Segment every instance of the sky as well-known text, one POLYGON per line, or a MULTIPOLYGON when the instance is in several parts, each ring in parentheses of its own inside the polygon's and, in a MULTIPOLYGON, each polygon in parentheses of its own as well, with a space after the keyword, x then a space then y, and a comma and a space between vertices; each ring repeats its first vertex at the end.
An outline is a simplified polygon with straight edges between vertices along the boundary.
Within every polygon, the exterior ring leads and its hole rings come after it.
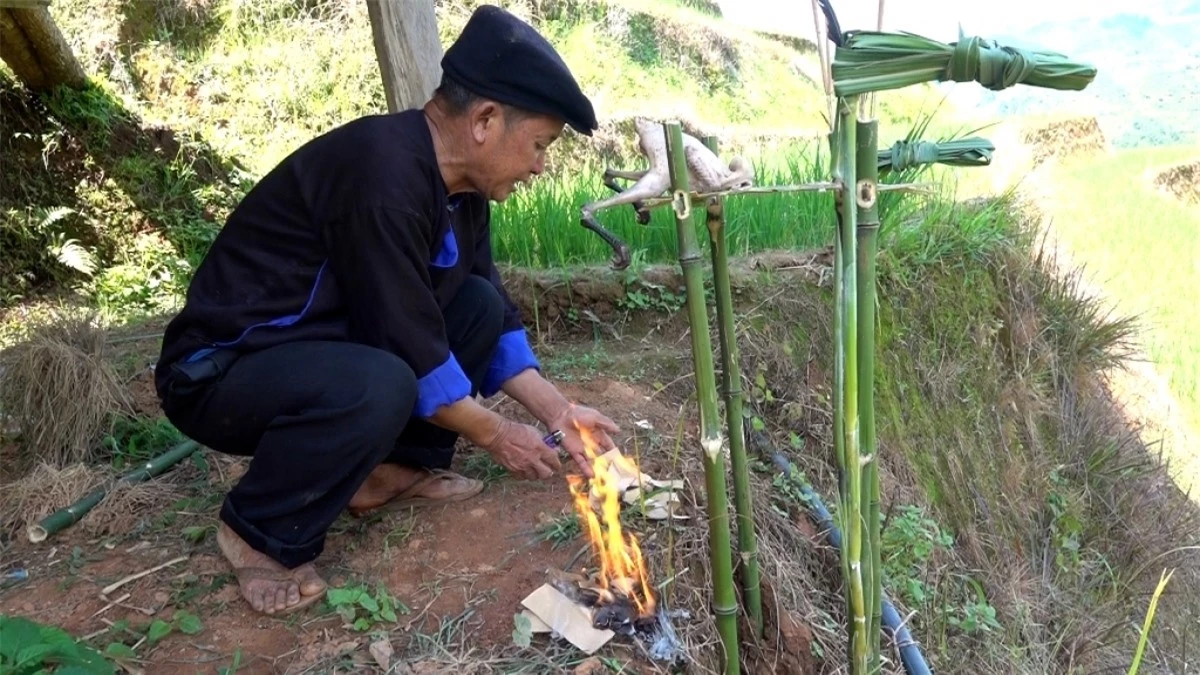
MULTIPOLYGON (((1154 0, 1132 3, 1127 0, 1006 0, 1002 2, 981 2, 975 0, 884 0, 884 30, 912 32, 948 43, 957 39, 960 21, 964 33, 987 38, 992 34, 1020 34, 1022 28, 1045 21, 1064 20, 1084 16, 1108 16, 1129 11, 1166 17, 1182 0, 1154 0)), ((811 0, 718 0, 726 19, 752 27, 787 31, 809 39, 813 38, 813 12, 811 0)), ((878 0, 833 0, 833 7, 843 30, 865 29, 874 30, 877 26, 878 0)))

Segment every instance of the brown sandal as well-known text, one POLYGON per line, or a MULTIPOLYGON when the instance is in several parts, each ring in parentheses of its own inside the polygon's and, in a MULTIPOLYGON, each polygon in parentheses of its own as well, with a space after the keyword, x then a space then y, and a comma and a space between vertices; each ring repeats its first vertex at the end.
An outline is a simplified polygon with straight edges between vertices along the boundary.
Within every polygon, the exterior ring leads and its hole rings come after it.
POLYGON ((475 496, 484 489, 483 481, 469 478, 453 472, 440 469, 424 469, 426 475, 419 479, 398 495, 381 506, 364 509, 348 509, 352 515, 358 517, 374 512, 390 512, 403 508, 462 501, 475 496), (435 497, 415 496, 435 481, 447 481, 461 484, 460 488, 444 497, 435 497))

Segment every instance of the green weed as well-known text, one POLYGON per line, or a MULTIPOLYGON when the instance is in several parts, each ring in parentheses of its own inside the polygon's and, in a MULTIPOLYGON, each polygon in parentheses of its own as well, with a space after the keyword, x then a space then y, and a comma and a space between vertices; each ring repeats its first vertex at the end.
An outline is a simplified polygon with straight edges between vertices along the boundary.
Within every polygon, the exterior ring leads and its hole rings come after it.
POLYGON ((132 418, 122 417, 116 419, 110 433, 104 437, 101 443, 102 448, 116 470, 123 470, 161 454, 164 450, 185 440, 183 435, 166 417, 148 418, 132 418))
POLYGON ((577 516, 573 513, 567 513, 560 516, 546 523, 539 525, 534 533, 537 541, 545 541, 551 544, 552 548, 556 549, 575 540, 581 536, 582 530, 577 516))
POLYGON ((908 606, 916 607, 925 604, 931 593, 926 585, 926 567, 935 553, 950 551, 954 542, 950 534, 941 529, 935 520, 929 518, 921 508, 911 505, 902 505, 897 510, 897 514, 888 518, 882 533, 884 580, 889 591, 908 606))
POLYGON ((0 672, 12 675, 32 675, 45 672, 73 672, 82 675, 97 675, 114 673, 115 669, 98 651, 76 640, 62 629, 52 626, 40 624, 23 617, 0 616, 0 672))
POLYGON ((397 613, 408 614, 409 608, 390 594, 386 588, 381 585, 372 593, 366 586, 356 585, 342 588, 329 588, 326 593, 325 603, 340 615, 343 620, 355 630, 363 632, 380 623, 396 623, 397 613))

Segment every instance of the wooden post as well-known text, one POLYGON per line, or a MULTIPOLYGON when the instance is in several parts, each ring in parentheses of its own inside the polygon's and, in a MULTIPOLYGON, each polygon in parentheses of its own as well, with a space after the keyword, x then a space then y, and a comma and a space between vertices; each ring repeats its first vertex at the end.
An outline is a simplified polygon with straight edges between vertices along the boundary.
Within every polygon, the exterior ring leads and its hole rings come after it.
POLYGON ((86 74, 50 15, 47 0, 0 0, 0 57, 14 72, 18 79, 32 90, 47 90, 59 85, 81 88, 87 85, 86 74))
POLYGON ((389 113, 422 106, 432 94, 441 78, 440 60, 443 54, 438 31, 433 0, 366 0, 371 24, 374 44, 384 85, 389 113))

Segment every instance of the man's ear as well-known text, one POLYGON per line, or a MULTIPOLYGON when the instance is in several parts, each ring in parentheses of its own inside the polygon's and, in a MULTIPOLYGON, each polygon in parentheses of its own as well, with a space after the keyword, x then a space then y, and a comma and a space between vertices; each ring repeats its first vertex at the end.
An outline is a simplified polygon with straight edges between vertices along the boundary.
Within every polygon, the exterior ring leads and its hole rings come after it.
POLYGON ((478 144, 484 144, 489 137, 493 137, 502 132, 504 123, 502 118, 503 112, 499 104, 492 101, 484 101, 473 109, 470 115, 470 127, 473 140, 478 144))

